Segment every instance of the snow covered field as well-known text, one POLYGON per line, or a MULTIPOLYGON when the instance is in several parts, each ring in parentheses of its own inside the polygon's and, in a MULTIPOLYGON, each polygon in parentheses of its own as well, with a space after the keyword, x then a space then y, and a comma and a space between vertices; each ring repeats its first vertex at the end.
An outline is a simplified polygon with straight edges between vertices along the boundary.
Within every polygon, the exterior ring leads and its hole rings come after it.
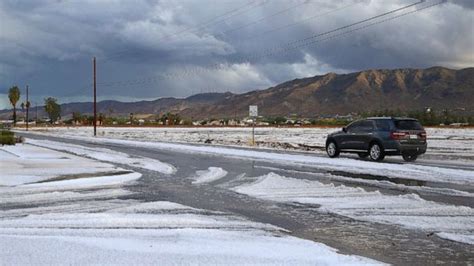
POLYGON ((91 174, 117 172, 124 170, 109 164, 87 159, 82 157, 72 155, 30 145, 25 145, 19 144, 14 146, 6 146, 0 147, 0 159, 1 165, 0 186, 9 186, 41 181, 56 177, 80 174, 91 174))
MULTIPOLYGON (((141 174, 117 168, 112 165, 28 144, 0 148, 2 171, 0 191, 0 252, 1 264, 7 265, 32 264, 227 264, 355 265, 380 264, 373 260, 357 256, 340 254, 334 249, 319 243, 288 236, 283 229, 270 225, 250 221, 238 216, 194 208, 167 201, 144 202, 130 197, 133 193, 125 186, 140 178, 141 174), (8 175, 3 175, 4 171, 8 171, 8 175), (28 178, 23 177, 27 172, 28 178)), ((112 162, 116 160, 123 164, 158 172, 162 174, 173 175, 175 167, 156 160, 152 162, 104 149, 81 148, 77 145, 62 144, 72 153, 112 162), (137 163, 136 159, 146 164, 137 163)), ((196 177, 197 182, 210 182, 227 174, 223 169, 211 168, 206 171, 198 171, 196 177)), ((35 145, 58 147, 57 143, 34 141, 35 145)))
POLYGON ((80 156, 102 161, 113 163, 118 163, 140 168, 167 174, 172 174, 176 172, 176 169, 171 165, 153 159, 142 157, 132 157, 125 153, 109 150, 111 149, 95 148, 89 148, 87 147, 59 142, 45 141, 28 140, 28 143, 38 146, 41 146, 46 148, 51 147, 58 150, 65 151, 80 156))
MULTIPOLYGON (((148 141, 182 142, 187 143, 207 143, 227 145, 250 146, 252 128, 154 128, 138 127, 134 128, 106 127, 98 127, 98 136, 109 138, 148 141)), ((256 142, 259 147, 279 149, 307 150, 319 152, 323 152, 327 134, 339 130, 339 128, 279 128, 268 127, 266 128, 255 128, 256 142)), ((425 157, 429 156, 442 159, 452 159, 470 161, 474 161, 474 128, 426 128, 428 139, 428 150, 425 157)), ((36 128, 35 131, 47 133, 58 136, 90 136, 93 129, 86 127, 64 127, 60 128, 36 128)))

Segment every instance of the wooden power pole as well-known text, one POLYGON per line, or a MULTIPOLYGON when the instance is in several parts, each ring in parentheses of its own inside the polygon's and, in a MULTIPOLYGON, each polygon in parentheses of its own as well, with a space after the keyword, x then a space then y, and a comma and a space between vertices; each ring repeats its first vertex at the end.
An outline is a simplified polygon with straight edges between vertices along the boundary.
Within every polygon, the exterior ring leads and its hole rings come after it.
POLYGON ((96 100, 96 57, 94 57, 93 60, 93 96, 94 100, 93 107, 94 117, 93 121, 94 127, 94 136, 96 136, 97 117, 96 100))
POLYGON ((26 131, 28 131, 29 127, 29 109, 30 105, 29 100, 29 87, 30 86, 26 85, 26 131))

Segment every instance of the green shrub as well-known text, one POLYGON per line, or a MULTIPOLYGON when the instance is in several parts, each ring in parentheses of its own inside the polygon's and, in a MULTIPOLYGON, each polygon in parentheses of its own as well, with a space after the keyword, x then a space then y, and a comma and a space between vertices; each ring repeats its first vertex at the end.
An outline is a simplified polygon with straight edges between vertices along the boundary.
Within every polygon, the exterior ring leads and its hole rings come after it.
POLYGON ((9 136, 13 137, 14 136, 14 132, 6 130, 1 130, 0 133, 1 136, 9 136))
POLYGON ((0 144, 3 145, 15 145, 15 140, 14 133, 10 131, 2 130, 0 132, 0 144))

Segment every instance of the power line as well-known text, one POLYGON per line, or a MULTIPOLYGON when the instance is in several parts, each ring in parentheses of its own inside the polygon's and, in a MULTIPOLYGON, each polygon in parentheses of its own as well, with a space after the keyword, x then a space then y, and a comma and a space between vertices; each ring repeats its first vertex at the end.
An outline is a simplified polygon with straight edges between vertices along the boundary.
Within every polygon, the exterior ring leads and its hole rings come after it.
POLYGON ((252 7, 253 8, 260 5, 266 1, 252 1, 238 8, 229 11, 210 19, 195 26, 193 26, 189 27, 170 35, 166 36, 165 37, 165 38, 170 37, 181 34, 194 29, 199 29, 204 28, 216 22, 220 22, 236 15, 236 14, 240 14, 239 12, 242 8, 244 11, 248 10, 244 8, 252 7), (225 17, 229 15, 231 16, 229 17, 225 17), (258 4, 255 6, 253 5, 258 4))
POLYGON ((248 12, 253 9, 264 5, 268 3, 270 1, 266 0, 262 0, 264 1, 256 1, 256 5, 253 5, 249 6, 249 8, 236 12, 229 16, 215 22, 198 27, 192 27, 195 29, 190 32, 192 33, 198 33, 199 31, 212 25, 217 25, 217 24, 229 19, 238 15, 244 14, 244 13, 248 12))
MULTIPOLYGON (((285 48, 278 52, 284 52, 284 53, 304 47, 312 45, 318 43, 326 41, 345 36, 358 31, 377 25, 397 19, 432 7, 440 5, 446 2, 446 0, 441 0, 443 1, 426 6, 420 8, 415 10, 391 17, 365 25, 337 34, 332 35, 328 37, 321 39, 314 40, 310 42, 305 43, 290 47, 283 47, 285 48)), ((275 51, 267 54, 262 55, 258 58, 253 59, 258 59, 263 57, 267 57, 275 54, 275 51)))
MULTIPOLYGON (((165 35, 162 39, 167 40, 173 39, 173 37, 177 37, 185 33, 191 32, 192 33, 196 33, 203 29, 222 22, 236 16, 250 11, 255 8, 262 6, 268 3, 268 0, 260 0, 256 1, 252 1, 244 5, 226 12, 222 14, 207 20, 194 26, 188 27, 184 29, 168 35, 165 35)), ((130 52, 137 52, 130 49, 120 51, 107 55, 102 60, 102 64, 112 59, 117 58, 121 56, 130 52)))
POLYGON ((253 39, 260 38, 270 33, 271 33, 297 25, 307 21, 312 20, 318 19, 336 12, 353 6, 359 4, 363 2, 363 0, 359 0, 347 5, 333 9, 330 10, 326 12, 319 13, 315 15, 299 20, 277 27, 264 31, 254 35, 248 37, 244 40, 240 41, 242 42, 247 41, 253 39))
MULTIPOLYGON (((420 1, 398 8, 384 13, 367 18, 341 27, 324 32, 312 35, 305 38, 294 41, 268 49, 264 49, 265 53, 271 53, 275 50, 281 50, 299 43, 302 43, 337 32, 346 29, 372 21, 395 13, 415 6, 425 2, 425 0, 420 0, 420 1)), ((248 56, 245 58, 252 58, 262 53, 254 53, 254 56, 248 56)))
MULTIPOLYGON (((305 18, 282 26, 271 29, 255 35, 249 37, 244 40, 241 40, 237 43, 242 43, 251 39, 260 38, 268 34, 303 23, 303 22, 311 20, 318 19, 336 12, 350 7, 359 4, 365 0, 358 0, 345 6, 344 6, 333 9, 326 12, 316 14, 316 15, 305 18)), ((267 19, 303 5, 307 4, 312 0, 307 0, 303 2, 279 11, 266 17, 263 17, 257 20, 230 30, 219 33, 221 35, 231 32, 236 31, 241 29, 258 23, 267 19)), ((138 51, 134 51, 130 49, 126 49, 119 52, 113 53, 105 57, 102 61, 103 64, 113 59, 118 58, 123 55, 131 52, 135 54, 140 52, 138 51)), ((191 30, 194 27, 190 27, 191 30)), ((248 11, 247 9, 243 11, 248 11)), ((262 3, 265 4, 266 2, 262 3)))
MULTIPOLYGON (((175 73, 169 74, 162 74, 161 76, 157 77, 157 76, 141 78, 137 79, 123 81, 109 82, 105 82, 99 83, 100 85, 105 86, 111 86, 114 84, 143 84, 143 82, 153 82, 158 80, 171 79, 177 78, 179 76, 186 76, 190 75, 194 73, 197 73, 208 70, 206 68, 196 67, 198 69, 186 70, 179 73, 181 74, 175 73)), ((329 11, 329 12, 322 14, 318 14, 319 16, 323 16, 330 13, 346 8, 354 4, 351 4, 341 8, 337 8, 329 11)), ((210 69, 213 69, 217 66, 224 66, 221 64, 213 64, 210 69)), ((358 1, 355 4, 360 3, 358 1)), ((217 67, 218 68, 223 68, 221 67, 217 67)))
MULTIPOLYGON (((334 33, 377 19, 414 6, 424 2, 423 0, 400 8, 353 23, 328 31, 314 35, 267 50, 263 53, 253 55, 239 58, 238 62, 242 62, 249 61, 281 53, 283 53, 326 40, 332 39, 379 24, 429 8, 446 2, 443 0, 443 1, 394 17, 346 31, 340 34, 334 34, 334 33), (330 35, 327 39, 318 40, 317 38, 330 35)), ((139 84, 143 84, 171 78, 178 78, 193 74, 218 70, 226 68, 227 64, 214 64, 207 68, 198 67, 178 73, 168 74, 132 80, 105 82, 100 84, 103 86, 118 86, 139 84)))
POLYGON ((269 15, 250 22, 234 28, 230 29, 224 31, 219 33, 221 35, 225 35, 232 32, 237 31, 250 26, 255 25, 259 23, 268 19, 287 12, 291 10, 307 4, 309 3, 309 0, 304 0, 304 1, 291 6, 284 9, 276 12, 269 15))

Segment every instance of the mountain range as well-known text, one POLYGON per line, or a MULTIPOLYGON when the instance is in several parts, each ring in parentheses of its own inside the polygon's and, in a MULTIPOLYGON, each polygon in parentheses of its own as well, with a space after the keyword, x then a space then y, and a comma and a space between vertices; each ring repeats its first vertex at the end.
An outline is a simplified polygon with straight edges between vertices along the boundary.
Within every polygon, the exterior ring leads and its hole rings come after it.
MULTIPOLYGON (((463 110, 468 113, 474 114, 474 68, 468 68, 457 70, 441 67, 433 67, 425 69, 385 69, 369 70, 345 74, 329 73, 312 77, 291 80, 263 90, 256 90, 241 94, 227 93, 203 93, 184 98, 162 98, 150 101, 128 102, 122 102, 109 100, 98 102, 98 111, 107 115, 152 114, 161 114, 167 112, 178 113, 183 117, 195 119, 244 117, 248 115, 249 105, 258 105, 259 115, 268 116, 282 116, 295 115, 303 117, 316 117, 322 115, 331 115, 386 110, 419 110, 428 107, 438 110, 444 109, 457 110, 463 110)), ((61 105, 63 117, 68 116, 73 112, 92 113, 92 102, 85 103, 67 103, 61 105)), ((5 117, 9 111, 0 111, 0 117, 5 117)))

